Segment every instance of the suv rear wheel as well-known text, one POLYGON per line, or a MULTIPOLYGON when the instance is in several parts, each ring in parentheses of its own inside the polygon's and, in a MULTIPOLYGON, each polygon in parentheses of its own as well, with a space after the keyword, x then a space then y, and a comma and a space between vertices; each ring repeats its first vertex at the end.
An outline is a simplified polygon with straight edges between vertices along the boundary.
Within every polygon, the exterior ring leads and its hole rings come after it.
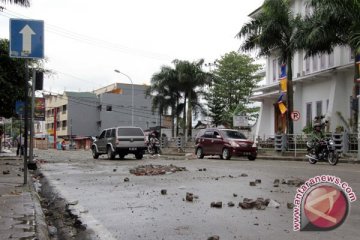
POLYGON ((94 159, 98 159, 99 158, 99 154, 97 153, 96 148, 94 145, 92 148, 92 154, 94 159))
POLYGON ((226 160, 229 160, 231 157, 230 153, 228 148, 224 148, 222 152, 222 158, 226 160))
POLYGON ((115 152, 113 151, 112 150, 111 146, 108 146, 107 149, 107 153, 108 159, 112 160, 115 159, 115 152))
POLYGON ((201 147, 199 147, 198 149, 197 147, 196 154, 197 158, 199 159, 203 159, 204 157, 203 151, 201 147))

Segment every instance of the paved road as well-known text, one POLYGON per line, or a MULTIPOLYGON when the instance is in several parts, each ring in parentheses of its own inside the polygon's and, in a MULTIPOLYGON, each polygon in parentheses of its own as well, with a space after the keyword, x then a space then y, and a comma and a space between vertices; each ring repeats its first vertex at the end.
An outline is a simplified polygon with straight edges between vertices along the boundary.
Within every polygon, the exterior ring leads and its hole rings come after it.
POLYGON ((41 171, 55 190, 69 202, 76 202, 72 209, 88 227, 95 232, 96 239, 167 239, 206 239, 213 235, 219 235, 221 239, 358 239, 359 232, 360 212, 359 200, 351 204, 350 213, 345 223, 337 229, 327 232, 293 232, 293 211, 287 208, 287 203, 294 200, 296 187, 281 184, 278 188, 273 187, 274 179, 287 179, 300 178, 305 180, 311 177, 325 174, 334 175, 349 183, 354 191, 360 194, 360 164, 340 164, 334 167, 324 163, 313 165, 303 162, 277 161, 248 161, 244 159, 236 159, 228 161, 217 159, 189 160, 167 160, 146 158, 142 160, 136 160, 130 157, 124 160, 107 160, 104 156, 97 160, 91 159, 91 153, 86 151, 58 151, 48 150, 36 152, 39 158, 48 161, 40 166, 41 171), (130 168, 147 164, 175 165, 181 167, 186 167, 187 171, 155 176, 136 176, 129 173, 130 168), (268 207, 264 210, 243 210, 237 206, 244 198, 256 198, 258 197, 269 198, 281 203, 279 208, 268 207), (187 191, 199 197, 192 202, 183 201, 187 191), (222 201, 224 206, 220 209, 209 207, 212 201, 222 201), (260 178, 262 183, 250 187, 249 182, 260 178), (167 195, 160 195, 161 189, 167 189, 167 195), (236 207, 227 206, 228 201, 233 201, 236 207), (241 173, 246 173, 249 177, 241 177, 241 173), (125 177, 129 178, 129 182, 124 182, 125 177), (198 170, 206 167, 206 171, 198 170))

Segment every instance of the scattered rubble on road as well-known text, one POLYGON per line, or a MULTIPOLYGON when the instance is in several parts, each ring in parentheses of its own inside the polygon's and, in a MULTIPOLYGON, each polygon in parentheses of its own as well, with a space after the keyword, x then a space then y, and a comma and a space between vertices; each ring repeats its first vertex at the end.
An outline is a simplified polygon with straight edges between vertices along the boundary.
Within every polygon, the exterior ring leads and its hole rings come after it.
POLYGON ((172 173, 179 171, 186 171, 186 168, 184 167, 178 167, 174 165, 170 164, 171 165, 155 165, 149 164, 151 165, 141 165, 135 168, 131 169, 130 168, 130 173, 135 175, 138 176, 145 176, 158 175, 162 175, 172 173))
POLYGON ((127 176, 125 179, 124 177, 124 182, 129 182, 129 178, 127 176))
POLYGON ((248 174, 244 173, 243 173, 239 176, 242 177, 248 177, 248 174))
POLYGON ((167 190, 166 189, 162 189, 161 192, 162 195, 166 195, 167 194, 167 190))
POLYGON ((3 173, 5 175, 10 174, 10 171, 8 170, 4 170, 3 173))

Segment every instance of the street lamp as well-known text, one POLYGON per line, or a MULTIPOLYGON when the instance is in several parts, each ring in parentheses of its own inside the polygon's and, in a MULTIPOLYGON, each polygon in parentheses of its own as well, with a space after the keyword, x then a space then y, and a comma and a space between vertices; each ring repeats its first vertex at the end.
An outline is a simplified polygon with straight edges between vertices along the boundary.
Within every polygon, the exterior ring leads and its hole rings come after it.
POLYGON ((114 71, 117 73, 121 74, 125 76, 130 80, 132 87, 132 101, 131 99, 132 105, 132 126, 134 126, 134 87, 132 79, 126 74, 122 72, 118 71, 120 70, 115 69, 114 71))

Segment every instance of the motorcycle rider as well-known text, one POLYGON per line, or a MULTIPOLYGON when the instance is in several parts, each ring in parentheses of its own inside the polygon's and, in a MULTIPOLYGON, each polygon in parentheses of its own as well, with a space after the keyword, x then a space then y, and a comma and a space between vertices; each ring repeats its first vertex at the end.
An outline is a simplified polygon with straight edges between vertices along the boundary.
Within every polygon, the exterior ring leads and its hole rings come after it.
POLYGON ((314 143, 315 155, 316 159, 319 159, 319 154, 321 151, 321 141, 324 137, 323 130, 323 126, 327 123, 321 123, 321 119, 317 119, 316 117, 316 122, 315 122, 313 127, 313 131, 311 135, 312 140, 314 143))

